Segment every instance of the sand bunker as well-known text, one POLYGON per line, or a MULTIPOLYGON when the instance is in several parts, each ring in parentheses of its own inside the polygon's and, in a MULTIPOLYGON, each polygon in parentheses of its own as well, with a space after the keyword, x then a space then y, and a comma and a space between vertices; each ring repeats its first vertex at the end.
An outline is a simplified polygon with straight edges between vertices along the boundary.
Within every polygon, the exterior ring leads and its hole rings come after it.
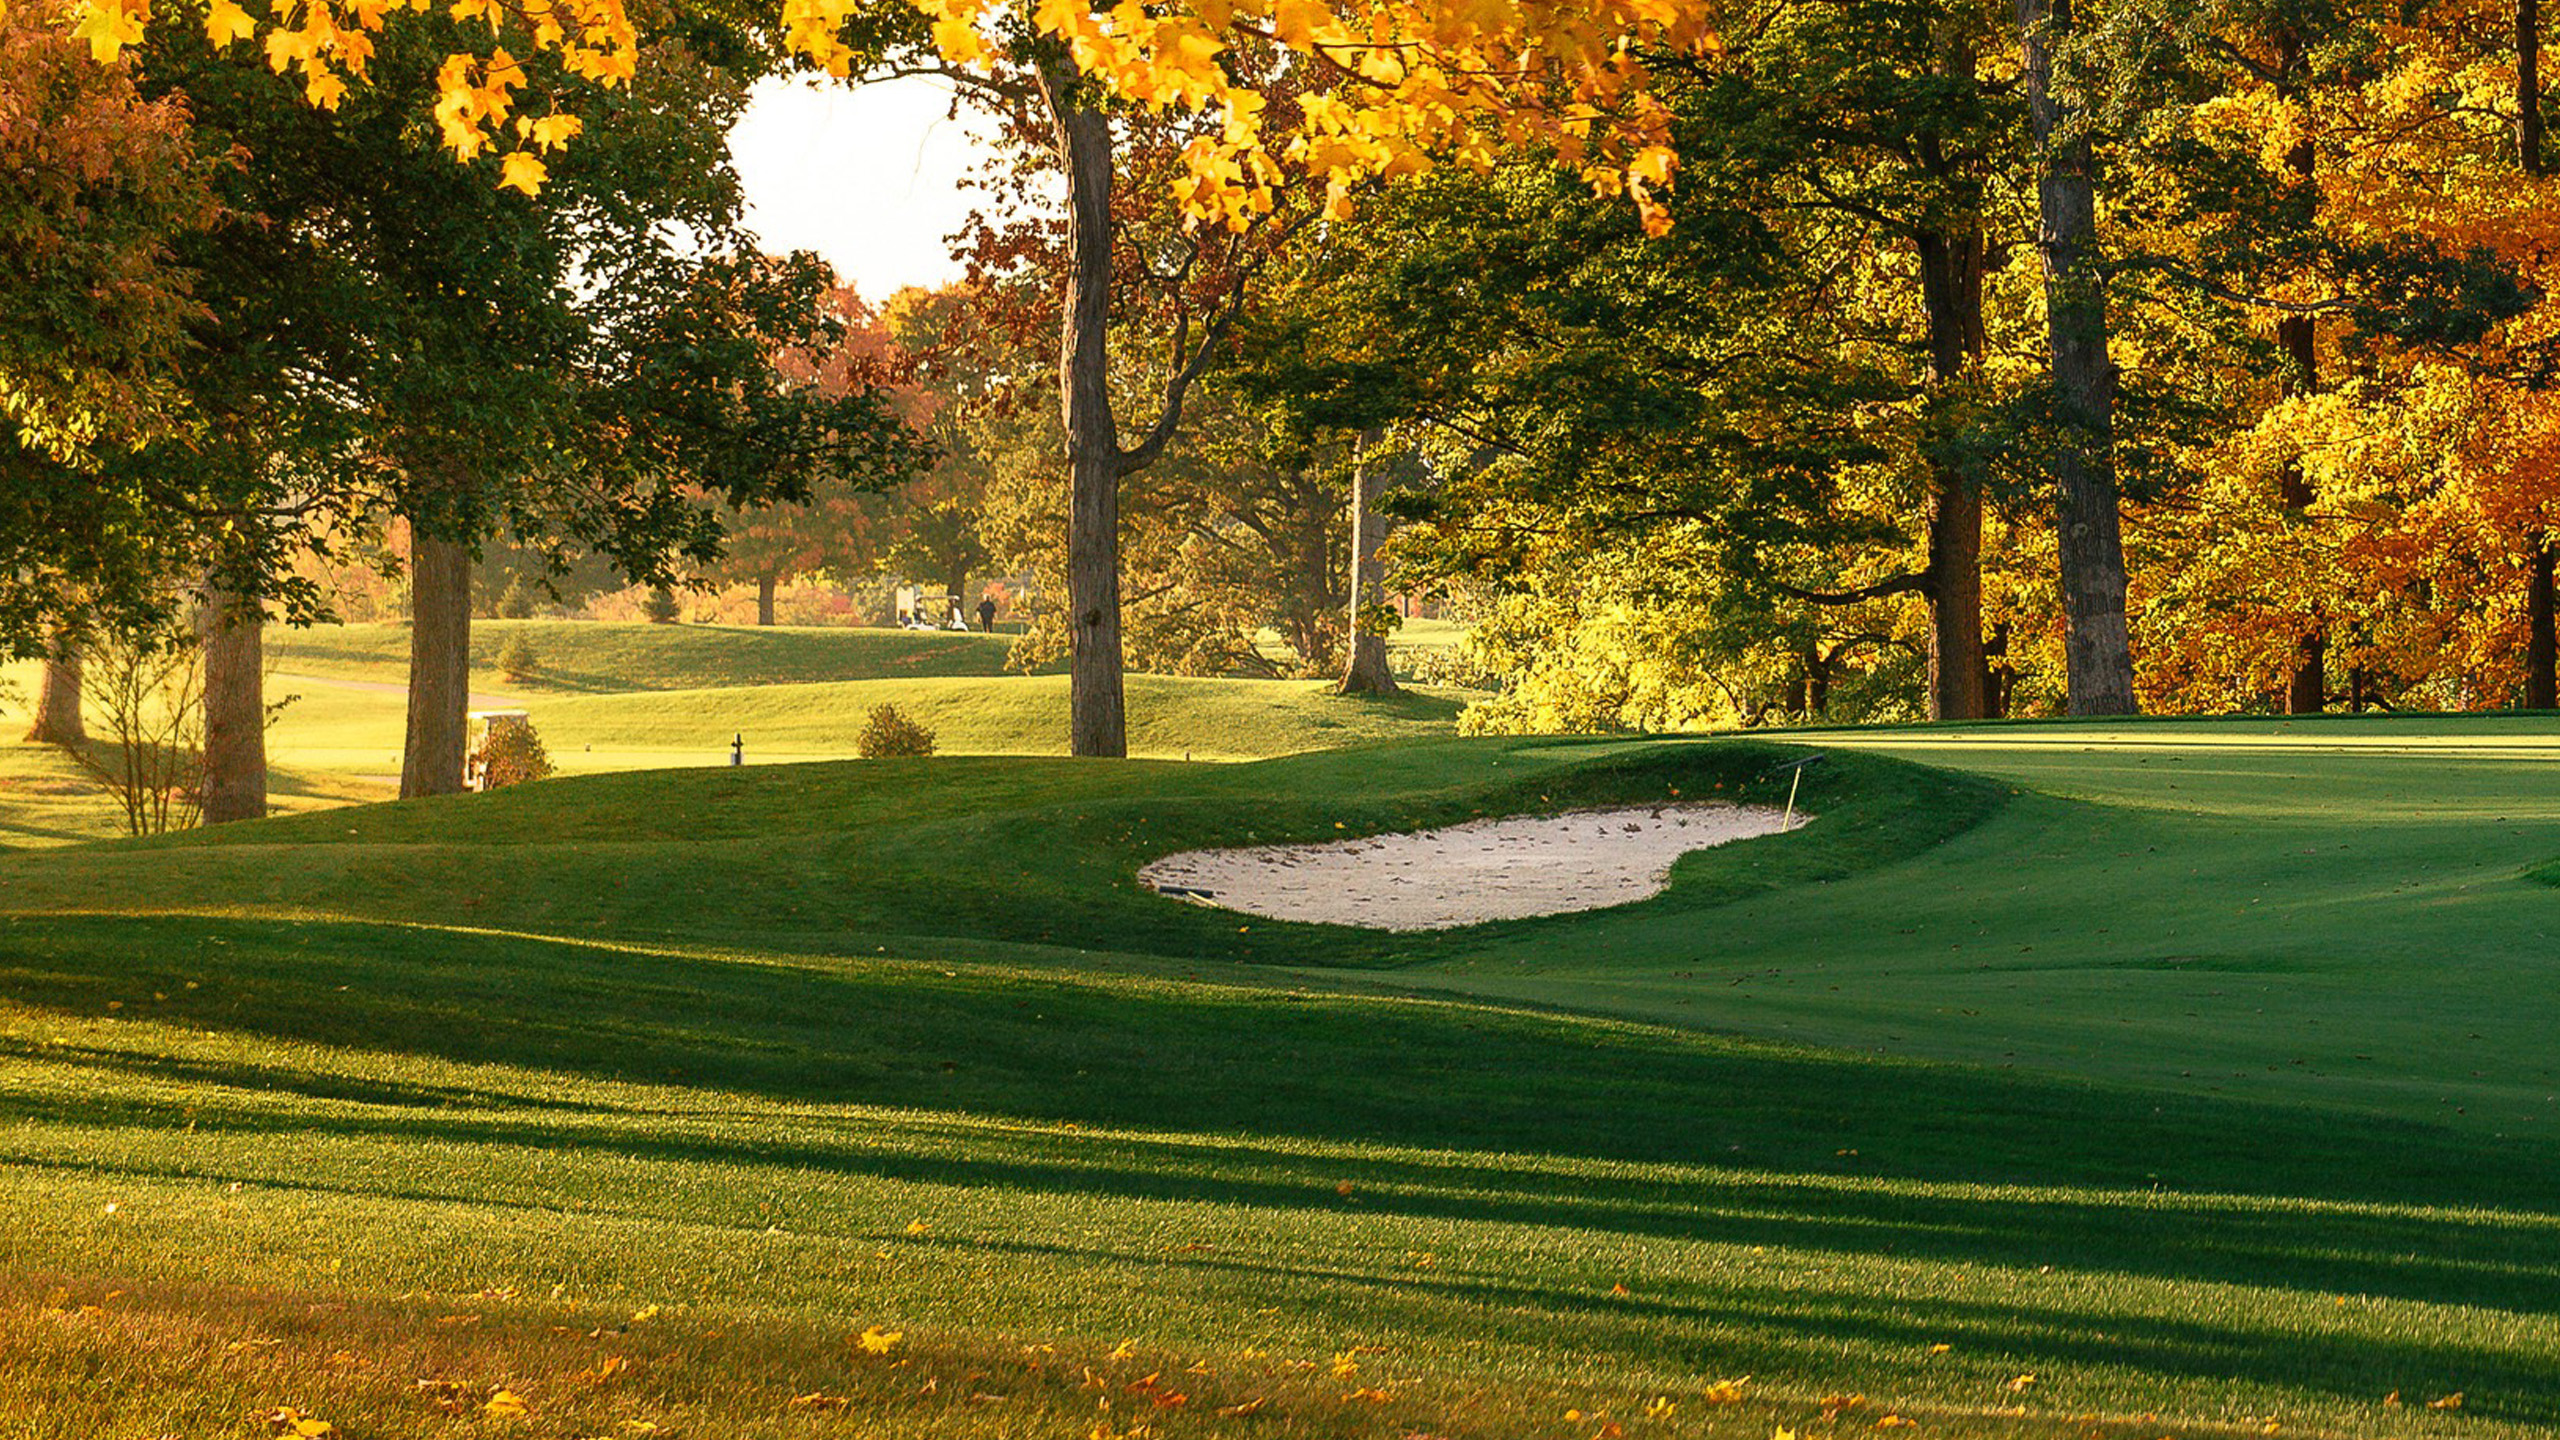
MULTIPOLYGON (((1139 871, 1141 882, 1162 893, 1255 915, 1396 930, 1432 929, 1601 908, 1646 899, 1663 889, 1674 861, 1685 852, 1790 829, 1779 808, 1702 803, 1684 803, 1481 820, 1436 830, 1314 844, 1193 851, 1164 857, 1139 871)), ((1794 827, 1811 818, 1797 811, 1794 827)))

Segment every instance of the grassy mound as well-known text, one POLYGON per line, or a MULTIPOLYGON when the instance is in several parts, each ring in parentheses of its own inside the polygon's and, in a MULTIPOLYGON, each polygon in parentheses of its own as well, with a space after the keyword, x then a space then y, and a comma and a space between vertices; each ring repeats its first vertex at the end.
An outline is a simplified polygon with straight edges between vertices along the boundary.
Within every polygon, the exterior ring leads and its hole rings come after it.
POLYGON ((562 1434, 1734 1437, 1917 1428, 1958 1437, 2516 1436, 2560 1426, 2560 1129, 2546 956, 2560 894, 2530 879, 2560 821, 2560 736, 2486 722, 2404 727, 2002 726, 1813 736, 1809 828, 1694 856, 1644 905, 1419 939, 1229 917, 1115 887, 1144 857, 1201 842, 1329 837, 1497 811, 1698 793, 1769 799, 1775 748, 1730 742, 1441 741, 1223 766, 972 758, 586 778, 477 797, 302 816, 205 836, 0 858, 0 1435, 251 1433, 280 1405, 362 1435, 562 1434))
MULTIPOLYGON (((752 755, 796 759, 851 755, 864 718, 878 704, 891 703, 935 732, 941 754, 1064 755, 1067 749, 1068 683, 1063 675, 993 679, 925 678, 565 698, 541 705, 536 717, 563 746, 594 746, 599 753, 660 755, 670 764, 725 754, 730 735, 744 734, 752 755)), ((1129 753, 1138 758, 1217 760, 1255 759, 1307 750, 1449 734, 1463 702, 1449 691, 1413 690, 1392 699, 1335 696, 1325 683, 1131 675, 1126 678, 1129 753)))
MULTIPOLYGON (((528 694, 686 689, 943 676, 1003 675, 1011 639, 1003 636, 853 627, 752 627, 525 620, 481 620, 472 626, 471 662, 475 688, 520 690, 528 694), (540 663, 537 675, 519 684, 499 675, 497 656, 511 638, 520 636, 531 645, 540 663)), ((271 663, 285 672, 393 684, 406 682, 410 631, 404 624, 367 624, 269 632, 271 663)))
MULTIPOLYGON (((12 878, 16 905, 75 907, 120 871, 143 907, 188 910, 253 908, 570 933, 600 933, 823 950, 916 939, 1069 945, 1172 957, 1380 964, 1454 955, 1509 935, 1537 944, 1588 917, 1503 922, 1453 934, 1397 934, 1241 917, 1157 896, 1134 882, 1143 863, 1176 850, 1421 829, 1478 816, 1677 798, 1780 798, 1782 750, 1756 744, 1450 740, 1405 747, 1317 752, 1249 767, 954 758, 627 775, 295 818, 17 863, 12 878)), ((1686 857, 1665 896, 1628 909, 1681 918, 1746 895, 1885 862, 1976 822, 1993 807, 1991 787, 1890 762, 1845 756, 1809 777, 1803 802, 1822 817, 1782 845, 1749 841, 1686 857)))

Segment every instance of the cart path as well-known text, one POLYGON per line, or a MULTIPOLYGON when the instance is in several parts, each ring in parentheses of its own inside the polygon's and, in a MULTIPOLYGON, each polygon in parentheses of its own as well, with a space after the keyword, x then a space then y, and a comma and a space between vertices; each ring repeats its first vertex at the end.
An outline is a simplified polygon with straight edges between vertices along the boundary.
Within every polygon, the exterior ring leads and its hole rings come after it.
MULTIPOLYGON (((278 672, 268 677, 279 684, 310 685, 373 694, 405 696, 409 691, 406 684, 278 672)), ((527 702, 521 697, 503 694, 474 692, 466 698, 470 709, 526 708, 527 702)))

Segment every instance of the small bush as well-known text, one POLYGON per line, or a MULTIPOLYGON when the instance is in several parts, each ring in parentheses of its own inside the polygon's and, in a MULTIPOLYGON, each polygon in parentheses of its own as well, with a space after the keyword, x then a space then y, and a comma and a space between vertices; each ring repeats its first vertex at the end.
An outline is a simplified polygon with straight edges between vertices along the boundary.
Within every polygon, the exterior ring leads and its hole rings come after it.
POLYGON ((507 681, 520 683, 530 679, 539 672, 539 661, 535 649, 523 633, 517 632, 509 635, 498 652, 497 663, 501 673, 507 681))
POLYGON ((674 622, 682 612, 678 599, 670 588, 658 587, 651 590, 643 604, 643 614, 650 623, 661 624, 674 622))
POLYGON ((857 740, 857 753, 865 759, 901 756, 931 756, 935 749, 935 737, 933 732, 903 714, 893 704, 883 704, 872 711, 866 725, 857 740))
POLYGON ((496 603, 496 614, 500 619, 530 619, 536 614, 537 592, 520 576, 511 578, 496 603))
POLYGON ((493 726, 478 752, 482 789, 494 789, 551 776, 555 769, 530 720, 519 720, 493 726))

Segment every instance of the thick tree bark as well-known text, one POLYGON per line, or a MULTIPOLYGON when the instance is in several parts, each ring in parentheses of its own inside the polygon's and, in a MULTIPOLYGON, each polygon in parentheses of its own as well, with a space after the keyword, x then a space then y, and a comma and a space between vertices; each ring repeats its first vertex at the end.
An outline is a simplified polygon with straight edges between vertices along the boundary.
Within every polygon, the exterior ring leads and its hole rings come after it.
POLYGON ((776 622, 775 602, 779 576, 771 573, 758 575, 758 612, 757 625, 762 626, 773 626, 776 622))
MULTIPOLYGON (((2560 633, 2560 616, 2555 616, 2554 587, 2555 561, 2560 559, 2547 526, 2536 526, 2527 538, 2529 547, 2525 705, 2530 709, 2560 708, 2560 633)), ((2514 13, 2518 112, 2517 136, 2520 167, 2525 175, 2539 180, 2546 172, 2543 150, 2543 121, 2540 108, 2538 0, 2517 0, 2514 13)))
POLYGON ((2084 123, 2055 92, 2054 45, 2072 30, 2071 0, 2016 0, 2029 112, 2038 151, 2039 248, 2044 261, 2053 382, 2059 571, 2064 603, 2067 709, 2074 715, 2130 714, 2136 710, 2126 609, 2127 586, 2113 449, 2114 368, 2109 357, 2105 281, 2097 243, 2092 149, 2084 123))
MULTIPOLYGON (((2320 388, 2316 322, 2311 315, 2288 315, 2278 321, 2277 339, 2285 360, 2284 393, 2290 397, 2313 394, 2320 388)), ((2316 627, 2302 638, 2286 687, 2285 708, 2288 714, 2319 714, 2326 708, 2326 634, 2316 627)), ((2300 38, 2288 32, 2276 36, 2279 97, 2296 104, 2305 100, 2304 49, 2300 38)), ((2315 498, 2299 459, 2288 459, 2279 473, 2279 501, 2289 515, 2298 521, 2315 498)), ((2313 187, 2316 173, 2316 147, 2306 134, 2288 149, 2285 165, 2299 187, 2313 187)))
POLYGON ((201 822, 208 825, 264 818, 268 807, 268 771, 265 747, 266 712, 263 691, 263 605, 254 598, 239 596, 208 582, 201 593, 198 622, 203 654, 204 762, 201 822))
POLYGON ((1387 525, 1376 506, 1385 484, 1384 467, 1370 462, 1369 454, 1374 438, 1363 434, 1356 443, 1350 512, 1353 526, 1348 662, 1338 693, 1390 695, 1401 693, 1391 670, 1385 635, 1364 622, 1363 611, 1368 607, 1382 605, 1384 569, 1381 553, 1387 525))
POLYGON ((401 798, 460 792, 463 788, 469 685, 470 578, 468 549, 462 542, 431 538, 413 528, 411 569, 412 641, 408 696, 407 735, 401 782, 401 798))
POLYGON ((1996 626, 1986 644, 1985 719, 2007 718, 2017 673, 2007 662, 2011 630, 2009 623, 2003 622, 1996 626))
POLYGON ((2560 687, 2555 687, 2555 645, 2554 622, 2555 600, 2555 562, 2560 560, 2547 536, 2537 534, 2530 559, 2527 614, 2528 623, 2525 707, 2535 709, 2560 708, 2560 687))
POLYGON ((1042 91, 1055 127, 1056 148, 1068 181, 1069 270, 1060 344, 1060 386, 1070 483, 1067 547, 1068 626, 1070 638, 1070 751, 1075 756, 1119 757, 1126 754, 1117 512, 1125 463, 1109 395, 1107 334, 1111 273, 1113 142, 1107 117, 1083 102, 1076 71, 1062 64, 1042 70, 1042 91))
MULTIPOLYGON (((1987 671, 1981 624, 1982 503, 1970 479, 1940 464, 1929 528, 1929 598, 1932 608, 1932 642, 1929 656, 1928 711, 1931 719, 1983 719, 1987 671)), ((1954 234, 1923 232, 1918 238, 1932 382, 1950 383, 1978 363, 1987 345, 1983 315, 1983 277, 1988 258, 1980 232, 1970 229, 1954 234)))
POLYGON ((30 742, 63 746, 82 746, 88 741, 82 711, 82 660, 77 642, 68 632, 57 632, 44 661, 38 699, 33 722, 25 738, 30 742))

